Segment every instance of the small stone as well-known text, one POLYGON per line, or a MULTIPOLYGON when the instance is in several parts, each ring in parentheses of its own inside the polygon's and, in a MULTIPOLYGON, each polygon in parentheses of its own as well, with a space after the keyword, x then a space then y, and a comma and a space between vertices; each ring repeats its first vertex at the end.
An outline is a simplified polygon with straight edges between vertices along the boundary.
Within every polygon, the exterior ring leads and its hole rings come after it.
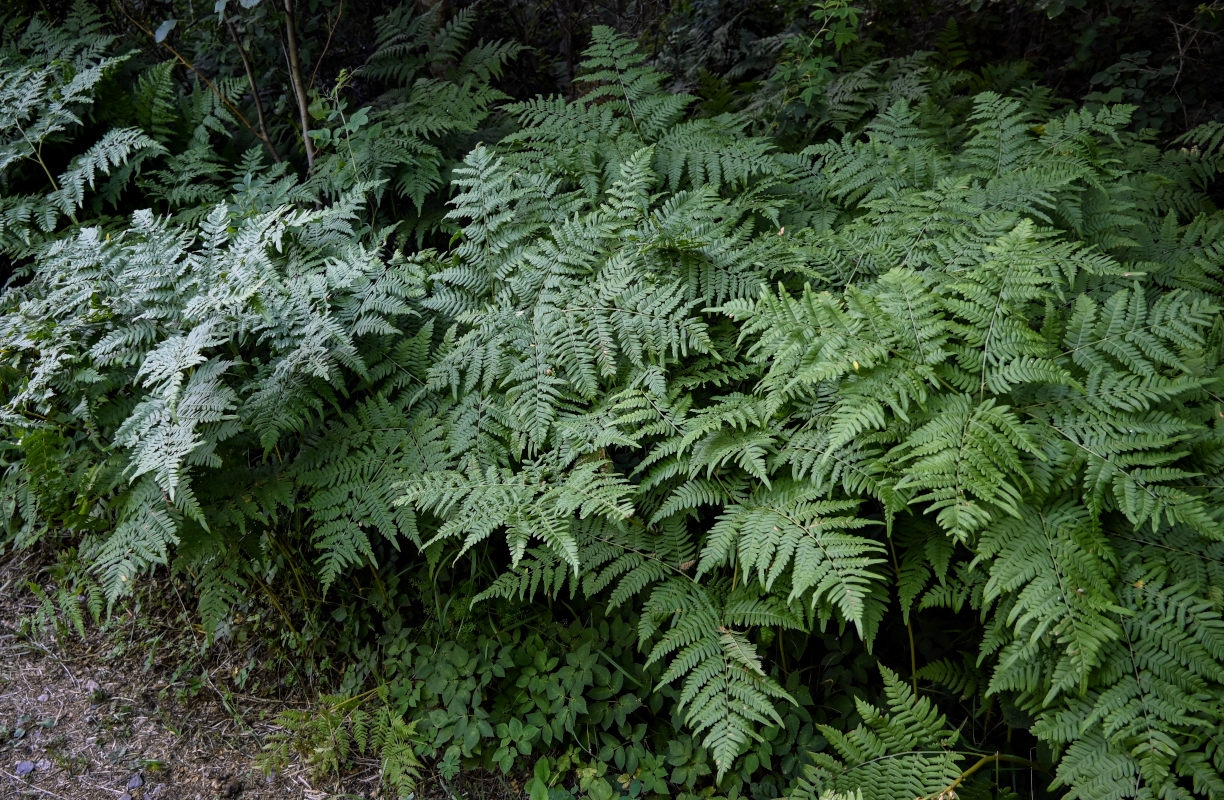
POLYGON ((36 698, 38 702, 46 702, 49 700, 49 696, 47 693, 43 693, 36 698))
POLYGON ((35 763, 35 767, 39 772, 44 772, 50 769, 52 765, 50 760, 44 758, 35 763))
POLYGON ((143 795, 146 800, 154 800, 162 796, 165 792, 167 784, 161 783, 154 785, 146 790, 143 795))
POLYGON ((28 760, 19 762, 16 766, 16 772, 18 776, 25 776, 30 774, 34 769, 34 763, 28 760))
POLYGON ((132 795, 126 792, 125 793, 121 795, 118 799, 119 800, 132 800, 132 795))
POLYGON ((127 783, 126 788, 130 790, 138 788, 142 786, 144 782, 142 777, 139 773, 132 776, 127 783))
POLYGON ((85 690, 91 692, 98 690, 100 686, 96 681, 91 678, 86 681, 84 685, 85 690))

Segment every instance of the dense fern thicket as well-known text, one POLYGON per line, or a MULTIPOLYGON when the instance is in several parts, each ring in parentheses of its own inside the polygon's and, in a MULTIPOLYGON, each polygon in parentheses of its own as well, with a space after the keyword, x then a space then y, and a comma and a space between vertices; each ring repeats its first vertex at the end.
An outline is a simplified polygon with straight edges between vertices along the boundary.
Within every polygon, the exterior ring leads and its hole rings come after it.
MULTIPOLYGON (((1224 796, 1224 398, 1224 218, 1211 199, 1224 158, 1224 129, 1214 122, 1164 143, 1134 123, 1134 106, 1067 103, 1014 70, 957 71, 930 53, 864 65, 838 60, 858 39, 859 11, 834 2, 806 49, 741 104, 677 93, 630 37, 596 26, 568 94, 509 102, 496 83, 519 46, 471 40, 473 13, 395 11, 380 20, 364 63, 319 90, 290 61, 281 97, 259 97, 270 69, 255 42, 217 57, 148 63, 83 5, 63 24, 37 17, 8 24, 0 51, 0 244, 11 267, 0 318, 3 549, 46 546, 70 565, 46 599, 78 626, 157 581, 191 589, 210 640, 254 624, 274 656, 336 683, 314 712, 286 714, 269 763, 303 753, 319 770, 340 769, 353 751, 377 752, 390 786, 405 794, 421 776, 479 768, 523 775, 531 798, 646 796, 1212 798, 1224 796), (203 77, 232 56, 242 72, 203 77)), ((268 21, 294 37, 293 5, 221 4, 190 35, 268 21)), ((175 20, 155 29, 136 19, 155 45, 174 40, 175 20)))

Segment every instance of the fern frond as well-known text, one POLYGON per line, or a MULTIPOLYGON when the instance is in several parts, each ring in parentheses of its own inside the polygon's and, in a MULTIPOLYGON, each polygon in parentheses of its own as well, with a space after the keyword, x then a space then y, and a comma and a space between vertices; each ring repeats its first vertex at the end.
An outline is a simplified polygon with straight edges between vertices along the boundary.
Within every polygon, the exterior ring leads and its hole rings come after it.
POLYGON ((652 648, 646 664, 672 657, 659 683, 667 684, 684 677, 679 701, 688 723, 698 733, 704 733, 703 744, 712 751, 720 779, 750 739, 758 737, 757 726, 782 723, 773 703, 777 700, 795 701, 765 673, 753 644, 733 627, 746 624, 798 627, 800 622, 777 600, 757 597, 742 590, 730 593, 723 604, 716 604, 706 590, 685 581, 675 580, 656 587, 646 604, 639 634, 644 641, 650 639, 660 622, 671 619, 671 625, 652 648))
POLYGON ((882 577, 873 567, 884 562, 883 547, 871 539, 848 532, 872 525, 870 521, 844 513, 856 510, 857 502, 820 500, 821 493, 799 485, 781 485, 755 493, 744 505, 729 505, 709 531, 698 568, 698 576, 711 571, 732 559, 747 574, 753 574, 766 592, 784 575, 790 588, 788 602, 797 598, 810 598, 810 604, 836 608, 843 620, 854 624, 860 635, 864 637, 868 598, 882 590, 882 577))

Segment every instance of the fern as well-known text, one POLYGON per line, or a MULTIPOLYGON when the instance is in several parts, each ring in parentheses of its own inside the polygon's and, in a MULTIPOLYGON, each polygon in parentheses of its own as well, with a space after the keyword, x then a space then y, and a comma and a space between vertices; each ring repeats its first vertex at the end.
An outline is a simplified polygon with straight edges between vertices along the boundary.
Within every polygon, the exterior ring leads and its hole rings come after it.
MULTIPOLYGON (((392 10, 376 21, 375 48, 356 76, 375 80, 386 89, 368 106, 348 114, 338 86, 332 115, 342 126, 314 131, 322 155, 308 188, 326 196, 336 196, 358 181, 372 184, 376 198, 381 199, 386 185, 412 204, 419 215, 424 215, 427 197, 442 189, 444 172, 457 158, 452 145, 457 136, 477 132, 492 112, 494 106, 508 97, 490 85, 522 49, 516 43, 494 42, 465 48, 472 29, 472 10, 462 10, 444 22, 438 8, 416 16, 409 5, 392 10), (444 76, 434 76, 430 71, 443 64, 451 65, 444 76)), ((431 214, 415 226, 419 237, 443 223, 431 214)))
MULTIPOLYGON (((879 529, 892 536, 901 610, 909 621, 940 605, 993 615, 981 646, 989 675, 968 677, 948 666, 923 672, 976 692, 1031 698, 1033 714, 1106 679, 1125 618, 1113 525, 1209 533, 1218 524, 1199 480, 1206 433, 1176 405, 1203 402, 1205 345, 1218 289, 1205 262, 1181 266, 1176 288, 1137 288, 1138 216, 1085 200, 1122 176, 1115 150, 1126 147, 1126 109, 1064 115, 1041 128, 1024 102, 984 93, 968 109, 962 142, 952 142, 919 123, 922 84, 867 125, 867 136, 809 149, 813 163, 776 157, 759 141, 730 142, 676 116, 684 101, 649 102, 661 83, 626 45, 597 30, 584 81, 595 88, 575 101, 537 100, 511 108, 525 126, 493 150, 477 149, 461 174, 454 218, 463 223, 463 241, 434 273, 428 305, 457 324, 431 382, 454 398, 467 466, 444 482, 414 480, 409 497, 462 552, 500 530, 508 538, 511 567, 481 597, 609 596, 618 605, 645 592, 644 640, 680 608, 679 627, 652 646, 652 660, 671 657, 665 678, 681 683, 687 718, 706 736, 723 771, 781 696, 738 689, 724 674, 731 662, 761 679, 754 656, 704 588, 732 574, 813 621, 850 623, 870 645, 893 603, 879 529), (619 489, 647 521, 552 516, 539 498, 574 489, 566 474, 611 449, 632 454, 632 482, 619 489), (837 204, 841 216, 792 243, 761 224, 779 214, 814 213, 804 200, 780 206, 770 187, 789 179, 837 204), (628 327, 655 317, 652 293, 616 294, 644 279, 692 305, 671 304, 657 333, 628 327), (751 697, 736 717, 715 702, 713 691, 751 697), (669 543, 642 551, 638 536, 652 529, 669 543), (748 190, 737 205, 715 199, 731 186, 748 190), (580 151, 571 142, 592 138, 600 144, 580 151)), ((896 796, 937 792, 956 782, 958 761, 919 755, 931 786, 905 786, 896 796)))
POLYGON ((367 754, 377 757, 381 763, 383 784, 399 798, 412 797, 421 776, 421 763, 416 753, 418 739, 414 725, 407 722, 391 708, 388 688, 384 685, 362 696, 325 695, 319 698, 317 706, 305 711, 284 711, 276 718, 278 728, 268 740, 257 762, 266 771, 282 768, 296 755, 301 755, 317 778, 330 778, 339 775, 352 757, 367 754), (362 703, 368 696, 373 696, 373 703, 362 703))
POLYGON ((889 798, 940 797, 949 794, 972 796, 973 785, 962 786, 962 781, 973 773, 961 767, 968 753, 953 749, 958 743, 958 734, 927 698, 919 697, 892 672, 881 666, 888 709, 884 710, 856 699, 857 713, 861 720, 858 726, 847 734, 826 725, 821 730, 829 739, 833 754, 818 754, 793 794, 793 798, 815 798, 830 793, 862 792, 872 797, 889 798))
POLYGON ((411 409, 377 394, 362 403, 344 425, 318 438, 298 461, 298 481, 308 492, 307 508, 311 513, 313 547, 320 552, 319 576, 325 590, 352 565, 377 561, 368 536, 374 532, 398 548, 402 539, 420 546, 415 516, 410 507, 396 504, 401 494, 398 484, 402 475, 431 471, 444 463, 444 451, 436 421, 424 415, 411 414, 411 409))
POLYGON ((183 518, 207 526, 206 514, 191 487, 195 473, 224 463, 217 448, 245 431, 257 435, 269 448, 287 431, 300 430, 322 404, 309 381, 335 381, 343 369, 365 371, 352 339, 397 330, 389 321, 404 313, 415 285, 401 269, 344 244, 345 208, 298 214, 275 212, 242 222, 234 235, 226 229, 233 221, 224 207, 217 207, 194 233, 138 213, 128 234, 108 240, 92 227, 54 245, 35 282, 21 289, 25 299, 6 317, 4 334, 10 364, 30 365, 35 377, 8 398, 8 410, 18 415, 64 403, 97 413, 115 404, 94 375, 108 372, 126 378, 138 391, 134 402, 119 401, 121 425, 97 431, 128 455, 125 477, 136 482, 123 504, 115 534, 100 544, 99 561, 108 595, 112 600, 148 565, 165 562, 183 518), (229 341, 260 342, 254 367, 216 352, 229 341), (61 320, 51 337, 29 338, 51 320, 61 320), (241 397, 232 383, 239 369, 250 381, 241 397))
POLYGON ((1117 638, 1106 655, 1109 666, 1101 671, 1102 684, 1043 713, 1033 728, 1056 745, 1067 745, 1055 782, 1069 787, 1071 797, 1128 797, 1147 792, 1162 794, 1177 792, 1178 775, 1193 779, 1196 791, 1209 796, 1219 788, 1220 761, 1205 744, 1215 728, 1222 668, 1224 627, 1216 613, 1185 584, 1168 585, 1138 577, 1119 594, 1125 613, 1119 615, 1117 638))
MULTIPOLYGON (((582 621, 614 609, 643 653, 634 675, 708 750, 717 790, 729 794, 784 749, 817 748, 796 797, 1011 797, 1003 769, 1048 770, 1069 797, 1217 797, 1221 787, 1222 515, 1220 215, 1203 189, 1218 171, 1219 132, 1209 125, 1163 152, 1130 126, 1130 108, 1063 109, 1043 90, 966 92, 979 78, 937 70, 923 56, 833 72, 778 102, 803 104, 837 139, 756 138, 747 116, 703 112, 622 35, 596 27, 570 95, 507 104, 496 138, 486 126, 503 97, 490 85, 518 48, 498 43, 469 46, 475 12, 387 15, 354 94, 345 79, 317 98, 316 169, 303 180, 263 152, 229 147, 232 108, 250 87, 230 74, 176 102, 169 66, 134 67, 129 110, 101 132, 85 116, 118 64, 96 17, 71 34, 37 21, 6 39, 0 61, 0 235, 18 270, 0 302, 4 541, 63 538, 92 565, 99 608, 161 564, 192 578, 210 637, 220 637, 250 588, 290 572, 302 597, 343 596, 349 576, 373 569, 393 611, 403 574, 450 580, 453 562, 466 561, 461 591, 498 619, 533 601, 582 621), (909 662, 908 682, 882 664, 883 687, 863 686, 864 664, 909 662), (804 745, 799 717, 822 725, 804 745), (155 209, 129 208, 134 187, 155 209), (402 252, 414 237, 437 247, 402 252)), ((416 764, 409 726, 379 693, 380 706, 329 698, 317 713, 284 719, 336 769, 349 752, 378 750, 389 775, 409 779, 416 764)), ((707 759, 677 747, 672 768, 707 759)))
POLYGON ((795 701, 764 674, 757 651, 749 639, 734 628, 747 625, 798 628, 801 624, 778 599, 758 597, 754 592, 729 592, 724 603, 717 604, 705 589, 694 590, 687 582, 673 580, 656 588, 645 605, 639 633, 642 640, 650 639, 664 619, 673 622, 651 649, 647 663, 672 657, 660 681, 664 685, 684 677, 679 701, 688 722, 697 733, 706 733, 702 743, 712 751, 721 778, 758 726, 783 723, 771 704, 775 700, 795 701))
POLYGON ((698 565, 698 576, 722 564, 735 552, 735 563, 747 574, 755 574, 764 591, 771 591, 779 578, 787 574, 791 598, 810 597, 812 606, 821 605, 825 616, 835 607, 843 621, 852 622, 861 635, 871 638, 867 627, 877 620, 867 606, 874 600, 872 586, 882 578, 872 567, 883 562, 881 546, 871 539, 845 532, 870 525, 870 521, 840 513, 854 510, 854 503, 813 499, 822 495, 801 486, 776 486, 768 490, 756 492, 744 506, 730 505, 711 528, 698 565))
POLYGON ((113 202, 144 159, 164 152, 160 145, 136 128, 118 128, 107 131, 98 141, 66 164, 60 173, 48 154, 84 125, 83 117, 101 83, 126 59, 102 55, 114 39, 102 32, 101 19, 91 11, 77 9, 77 30, 58 30, 37 19, 31 21, 21 35, 0 47, 0 177, 9 186, 43 182, 42 194, 7 195, 0 204, 0 245, 11 254, 26 254, 53 232, 63 216, 75 220, 85 201, 86 189, 94 190, 101 176, 110 177, 99 198, 113 202))

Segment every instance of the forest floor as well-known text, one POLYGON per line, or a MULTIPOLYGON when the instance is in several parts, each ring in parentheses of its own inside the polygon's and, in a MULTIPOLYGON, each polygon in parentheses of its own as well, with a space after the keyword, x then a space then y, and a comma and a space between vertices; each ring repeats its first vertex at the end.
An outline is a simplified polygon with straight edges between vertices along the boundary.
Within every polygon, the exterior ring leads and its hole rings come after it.
MULTIPOLYGON (((87 620, 83 639, 73 628, 31 625, 41 602, 26 583, 45 573, 48 557, 30 551, 0 552, 0 799, 17 800, 394 800, 383 792, 376 759, 351 758, 342 776, 315 777, 306 765, 294 762, 268 775, 255 763, 269 737, 279 730, 274 718, 285 709, 307 709, 313 690, 275 686, 279 667, 262 664, 263 674, 252 678, 252 665, 260 660, 251 647, 227 641, 206 649, 171 581, 165 581, 165 598, 152 598, 95 626, 87 620)), ((466 773, 450 782, 426 770, 412 800, 505 800, 523 796, 521 781, 486 773, 466 773)))
POLYGON ((292 765, 267 777, 254 763, 267 736, 277 729, 272 720, 293 702, 218 688, 238 667, 237 654, 216 646, 201 655, 193 632, 179 619, 157 619, 145 614, 116 615, 101 625, 87 625, 84 639, 71 629, 35 630, 28 624, 40 601, 25 585, 39 570, 34 555, 19 552, 0 555, 0 797, 51 800, 272 800, 322 800, 335 797, 377 798, 379 784, 377 762, 360 763, 337 785, 317 785, 303 766, 292 765), (198 656, 184 672, 182 655, 194 652, 198 656))

